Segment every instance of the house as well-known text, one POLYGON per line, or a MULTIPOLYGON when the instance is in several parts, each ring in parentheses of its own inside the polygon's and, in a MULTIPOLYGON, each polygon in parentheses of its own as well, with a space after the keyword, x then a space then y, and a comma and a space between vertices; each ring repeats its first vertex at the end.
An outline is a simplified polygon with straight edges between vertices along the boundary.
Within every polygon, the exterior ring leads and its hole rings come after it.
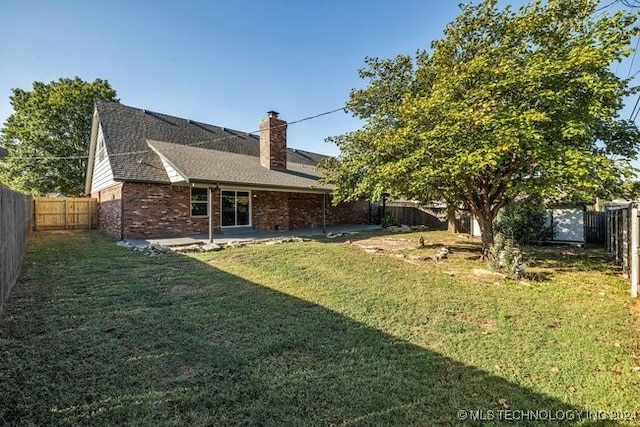
POLYGON ((260 230, 286 230, 332 225, 369 223, 370 205, 365 200, 333 206, 331 202, 332 186, 319 183, 321 172, 316 165, 327 156, 287 147, 287 123, 272 111, 259 123, 260 136, 107 101, 97 101, 94 110, 85 188, 85 193, 97 198, 99 207, 99 228, 109 235, 119 239, 127 238, 201 234, 207 232, 210 226, 220 233, 228 229, 249 228, 260 230))

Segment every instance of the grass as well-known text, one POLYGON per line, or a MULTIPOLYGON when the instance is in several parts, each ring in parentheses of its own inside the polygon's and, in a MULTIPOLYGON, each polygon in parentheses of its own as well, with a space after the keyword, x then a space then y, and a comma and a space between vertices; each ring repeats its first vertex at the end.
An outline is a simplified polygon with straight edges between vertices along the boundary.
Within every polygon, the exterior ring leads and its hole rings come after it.
MULTIPOLYGON (((121 248, 96 233, 37 233, 30 243, 21 280, 14 289, 0 321, 0 424, 17 425, 463 425, 458 410, 482 410, 485 420, 500 410, 575 411, 567 424, 594 425, 581 411, 624 411, 640 415, 640 371, 639 308, 628 296, 628 282, 615 276, 601 249, 528 248, 538 261, 531 276, 522 282, 472 274, 473 268, 484 268, 474 257, 479 243, 437 232, 395 236, 412 242, 422 235, 429 243, 425 249, 404 249, 391 256, 369 254, 353 244, 333 240, 251 246, 189 256, 174 254, 151 257, 121 248), (450 259, 437 263, 429 261, 408 261, 399 257, 433 250, 443 241, 453 250, 450 259)), ((638 421, 605 419, 603 423, 628 425, 638 421)), ((621 412, 598 412, 602 415, 628 416, 621 412)), ((524 424, 540 423, 525 419, 524 424)))

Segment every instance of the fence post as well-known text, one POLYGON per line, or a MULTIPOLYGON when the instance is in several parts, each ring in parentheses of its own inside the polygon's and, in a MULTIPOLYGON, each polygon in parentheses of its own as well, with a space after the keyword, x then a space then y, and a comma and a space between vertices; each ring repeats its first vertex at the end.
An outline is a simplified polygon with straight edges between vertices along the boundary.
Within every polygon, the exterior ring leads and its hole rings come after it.
POLYGON ((68 211, 67 198, 63 199, 64 220, 64 229, 67 230, 68 228, 68 211))
POLYGON ((639 237, 640 239, 639 232, 638 206, 636 203, 632 203, 631 212, 631 275, 630 273, 631 281, 631 297, 636 298, 638 295, 638 284, 640 277, 638 251, 639 237))
POLYGON ((37 198, 33 198, 33 230, 36 231, 38 230, 38 210, 39 212, 38 206, 38 202, 37 198))

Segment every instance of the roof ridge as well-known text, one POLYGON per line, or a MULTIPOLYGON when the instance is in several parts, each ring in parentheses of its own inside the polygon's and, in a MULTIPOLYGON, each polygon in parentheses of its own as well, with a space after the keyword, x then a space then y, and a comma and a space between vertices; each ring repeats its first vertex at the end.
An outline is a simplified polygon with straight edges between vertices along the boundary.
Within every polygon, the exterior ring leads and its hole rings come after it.
MULTIPOLYGON (((176 119, 201 128, 202 126, 221 129, 220 130, 234 133, 245 134, 252 134, 249 132, 243 131, 219 125, 208 123, 202 121, 160 112, 145 108, 132 106, 119 102, 107 100, 97 100, 96 103, 110 104, 110 106, 118 108, 118 107, 122 107, 151 115, 164 116, 164 118, 176 119)), ((157 117, 162 121, 163 117, 157 117)), ((210 131, 208 128, 204 130, 210 131)))

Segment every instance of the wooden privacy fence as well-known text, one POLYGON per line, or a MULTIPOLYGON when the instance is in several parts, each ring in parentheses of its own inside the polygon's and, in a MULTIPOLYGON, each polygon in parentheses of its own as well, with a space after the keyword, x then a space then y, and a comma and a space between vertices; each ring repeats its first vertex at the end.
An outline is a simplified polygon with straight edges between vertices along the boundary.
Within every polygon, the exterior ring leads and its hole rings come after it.
POLYGON ((432 229, 446 229, 446 218, 443 222, 435 215, 425 212, 416 207, 410 206, 395 206, 386 206, 385 210, 393 219, 395 223, 411 226, 420 225, 424 225, 432 229))
POLYGON ((624 276, 629 278, 631 283, 631 297, 638 297, 638 286, 640 279, 640 261, 639 257, 640 229, 639 207, 640 203, 636 202, 630 202, 606 206, 607 249, 616 264, 622 266, 622 271, 624 276))
POLYGON ((597 244, 606 244, 606 213, 599 211, 585 211, 584 222, 585 241, 588 243, 597 244))
POLYGON ((39 197, 34 199, 34 230, 57 230, 88 229, 97 227, 97 201, 93 198, 45 198, 39 197))
MULTIPOLYGON (((385 207, 386 214, 392 217, 395 223, 412 226, 424 225, 433 230, 446 230, 448 226, 447 214, 446 207, 434 207, 424 206, 412 201, 390 201, 385 207)), ((470 231, 470 216, 468 212, 460 209, 456 211, 456 226, 459 231, 470 231)))
POLYGON ((4 304, 10 293, 11 289, 15 283, 19 274, 29 234, 32 228, 32 200, 31 196, 15 192, 0 184, 0 313, 4 309, 4 304))

